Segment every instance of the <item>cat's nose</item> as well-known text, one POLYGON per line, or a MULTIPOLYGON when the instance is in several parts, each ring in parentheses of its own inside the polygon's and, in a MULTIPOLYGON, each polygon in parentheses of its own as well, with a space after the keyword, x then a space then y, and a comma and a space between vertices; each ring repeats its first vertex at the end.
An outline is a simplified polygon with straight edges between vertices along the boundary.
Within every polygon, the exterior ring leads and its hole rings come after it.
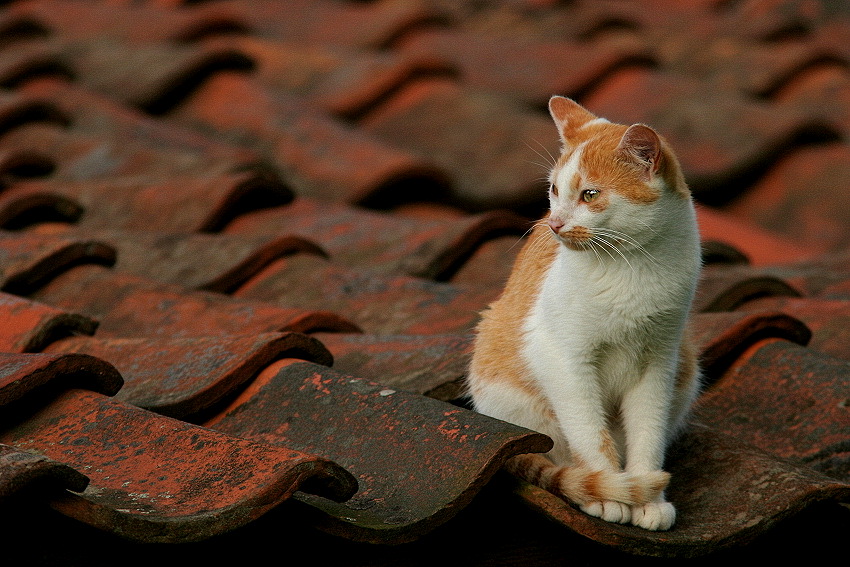
POLYGON ((561 230, 564 226, 564 221, 557 218, 551 217, 547 219, 547 223, 553 232, 557 235, 561 230))

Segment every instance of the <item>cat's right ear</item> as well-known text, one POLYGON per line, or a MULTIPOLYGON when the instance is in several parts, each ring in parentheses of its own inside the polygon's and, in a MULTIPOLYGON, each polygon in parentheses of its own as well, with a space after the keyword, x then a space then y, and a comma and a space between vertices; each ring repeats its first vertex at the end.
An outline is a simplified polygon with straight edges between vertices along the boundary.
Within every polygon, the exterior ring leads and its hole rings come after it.
POLYGON ((549 101, 549 111, 558 129, 562 143, 566 146, 570 145, 569 141, 573 136, 576 130, 597 117, 573 100, 562 96, 552 96, 549 101))

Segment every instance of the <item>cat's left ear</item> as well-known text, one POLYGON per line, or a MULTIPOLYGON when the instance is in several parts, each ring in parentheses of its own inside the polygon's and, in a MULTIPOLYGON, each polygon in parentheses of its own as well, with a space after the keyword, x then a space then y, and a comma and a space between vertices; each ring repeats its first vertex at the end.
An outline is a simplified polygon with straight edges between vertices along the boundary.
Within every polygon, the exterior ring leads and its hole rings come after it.
POLYGON ((652 128, 642 124, 634 124, 627 129, 620 141, 617 150, 622 157, 640 167, 644 175, 644 180, 649 181, 658 172, 662 156, 662 149, 660 137, 652 128))

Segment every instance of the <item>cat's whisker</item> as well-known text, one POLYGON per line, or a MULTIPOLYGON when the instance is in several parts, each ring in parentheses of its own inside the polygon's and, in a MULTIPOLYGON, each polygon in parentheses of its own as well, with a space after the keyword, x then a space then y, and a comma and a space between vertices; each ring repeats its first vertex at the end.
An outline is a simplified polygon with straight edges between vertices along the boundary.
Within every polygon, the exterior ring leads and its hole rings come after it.
POLYGON ((537 143, 546 153, 546 155, 544 155, 525 141, 524 142, 526 146, 534 152, 545 161, 549 162, 548 169, 552 168, 557 164, 557 159, 549 152, 548 148, 544 145, 538 140, 534 139, 533 141, 537 143))
POLYGON ((637 273, 635 269, 629 261, 625 254, 613 243, 607 240, 604 235, 594 235, 593 239, 596 238, 598 242, 606 247, 606 251, 609 248, 617 253, 626 263, 635 275, 637 273))
POLYGON ((629 244, 641 253, 658 267, 663 267, 663 265, 651 254, 647 251, 645 247, 632 237, 617 230, 604 228, 595 228, 594 231, 598 234, 606 236, 620 240, 629 244))
POLYGON ((543 226, 544 223, 542 221, 538 221, 534 223, 518 238, 516 242, 509 247, 508 251, 510 251, 518 244, 524 241, 524 240, 535 228, 539 226, 543 226))
POLYGON ((597 259, 597 260, 600 264, 602 263, 602 259, 597 250, 596 245, 595 247, 592 239, 588 241, 587 240, 587 244, 586 248, 585 247, 585 243, 581 243, 581 246, 583 249, 589 249, 593 252, 597 259))

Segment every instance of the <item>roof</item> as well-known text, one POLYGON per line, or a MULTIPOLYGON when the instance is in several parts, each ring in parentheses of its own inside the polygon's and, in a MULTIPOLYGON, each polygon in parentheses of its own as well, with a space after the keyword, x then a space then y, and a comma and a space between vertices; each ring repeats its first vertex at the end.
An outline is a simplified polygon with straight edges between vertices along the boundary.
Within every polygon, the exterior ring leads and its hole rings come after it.
POLYGON ((850 214, 850 9, 840 0, 633 2, 324 0, 181 2, 35 0, 5 3, 0 11, 0 507, 9 555, 16 544, 36 565, 102 564, 238 560, 255 553, 317 557, 358 566, 462 561, 482 565, 545 565, 561 559, 672 558, 707 562, 768 556, 808 560, 838 552, 850 523, 850 214), (541 162, 557 151, 557 136, 544 107, 551 94, 571 95, 602 117, 655 126, 677 151, 697 202, 705 264, 693 317, 707 382, 689 429, 667 457, 678 524, 660 533, 602 522, 500 470, 511 455, 549 450, 548 437, 471 412, 462 391, 473 331, 480 310, 498 296, 527 230, 546 207, 541 162))

